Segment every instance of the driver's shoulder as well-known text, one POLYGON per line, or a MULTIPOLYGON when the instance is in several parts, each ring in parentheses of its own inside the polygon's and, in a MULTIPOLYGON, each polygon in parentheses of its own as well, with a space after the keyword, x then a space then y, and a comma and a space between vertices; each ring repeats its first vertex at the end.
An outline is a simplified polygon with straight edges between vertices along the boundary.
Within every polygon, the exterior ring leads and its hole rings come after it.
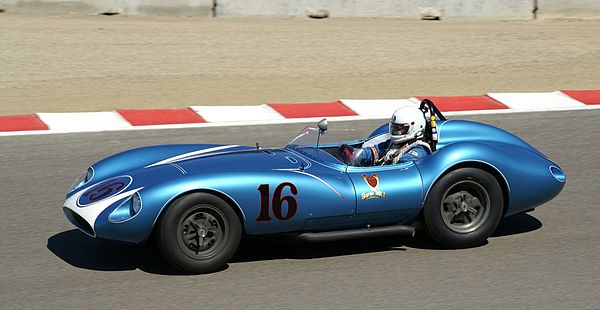
POLYGON ((412 144, 407 148, 406 153, 415 157, 423 157, 428 155, 431 154, 431 149, 424 142, 420 143, 414 143, 412 144))
POLYGON ((409 145, 407 151, 413 150, 421 150, 427 153, 428 154, 432 153, 431 147, 425 142, 418 140, 409 145))
POLYGON ((363 148, 368 147, 381 145, 380 144, 386 143, 388 142, 390 138, 389 133, 384 133, 367 140, 362 145, 363 148))

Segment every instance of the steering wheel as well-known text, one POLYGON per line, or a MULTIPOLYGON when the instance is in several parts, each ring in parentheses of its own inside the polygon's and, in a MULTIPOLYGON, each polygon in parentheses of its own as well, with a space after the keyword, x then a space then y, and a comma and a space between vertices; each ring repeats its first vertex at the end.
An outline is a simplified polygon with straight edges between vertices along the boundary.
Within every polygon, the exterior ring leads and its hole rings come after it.
POLYGON ((342 161, 343 162, 348 165, 351 165, 353 157, 354 148, 350 146, 347 144, 341 144, 338 148, 338 156, 342 161))

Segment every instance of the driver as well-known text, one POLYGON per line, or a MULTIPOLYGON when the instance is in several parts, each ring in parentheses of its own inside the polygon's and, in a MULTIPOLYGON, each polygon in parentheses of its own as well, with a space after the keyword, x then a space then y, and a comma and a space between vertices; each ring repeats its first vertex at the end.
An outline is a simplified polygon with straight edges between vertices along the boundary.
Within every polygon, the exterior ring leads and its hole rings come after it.
POLYGON ((416 107, 403 107, 396 110, 393 114, 389 122, 389 134, 378 136, 364 143, 361 148, 354 148, 346 144, 342 144, 338 149, 338 153, 342 160, 349 165, 356 166, 368 166, 393 164, 421 159, 431 153, 430 145, 422 141, 426 125, 425 117, 422 111, 416 107))

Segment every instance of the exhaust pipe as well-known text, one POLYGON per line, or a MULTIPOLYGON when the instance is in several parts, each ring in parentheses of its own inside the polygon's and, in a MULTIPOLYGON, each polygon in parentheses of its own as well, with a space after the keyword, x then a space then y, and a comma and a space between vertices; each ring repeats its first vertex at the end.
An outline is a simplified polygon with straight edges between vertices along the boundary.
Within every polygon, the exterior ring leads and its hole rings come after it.
POLYGON ((312 242, 324 242, 346 240, 362 238, 380 237, 398 235, 414 237, 415 233, 415 227, 406 225, 391 225, 393 226, 369 227, 356 229, 336 231, 316 232, 310 232, 302 233, 297 236, 297 241, 312 242))

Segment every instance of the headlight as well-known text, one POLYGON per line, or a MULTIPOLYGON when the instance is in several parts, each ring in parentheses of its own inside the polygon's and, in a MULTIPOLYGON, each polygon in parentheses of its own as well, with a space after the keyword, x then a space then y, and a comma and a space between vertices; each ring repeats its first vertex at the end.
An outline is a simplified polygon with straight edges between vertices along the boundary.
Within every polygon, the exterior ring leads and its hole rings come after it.
POLYGON ((139 194, 139 193, 136 192, 131 198, 130 211, 131 216, 133 216, 138 213, 141 209, 141 198, 139 194))
POLYGON ((137 192, 131 196, 123 201, 109 216, 109 221, 113 223, 121 223, 129 220, 139 213, 142 207, 141 195, 137 192))
POLYGON ((93 168, 91 167, 89 167, 86 172, 86 173, 77 178, 74 182, 71 187, 71 191, 79 187, 88 182, 93 178, 94 172, 93 168))
POLYGON ((550 166, 549 168, 551 173, 558 182, 564 183, 566 180, 566 176, 564 172, 559 168, 555 166, 550 166))

